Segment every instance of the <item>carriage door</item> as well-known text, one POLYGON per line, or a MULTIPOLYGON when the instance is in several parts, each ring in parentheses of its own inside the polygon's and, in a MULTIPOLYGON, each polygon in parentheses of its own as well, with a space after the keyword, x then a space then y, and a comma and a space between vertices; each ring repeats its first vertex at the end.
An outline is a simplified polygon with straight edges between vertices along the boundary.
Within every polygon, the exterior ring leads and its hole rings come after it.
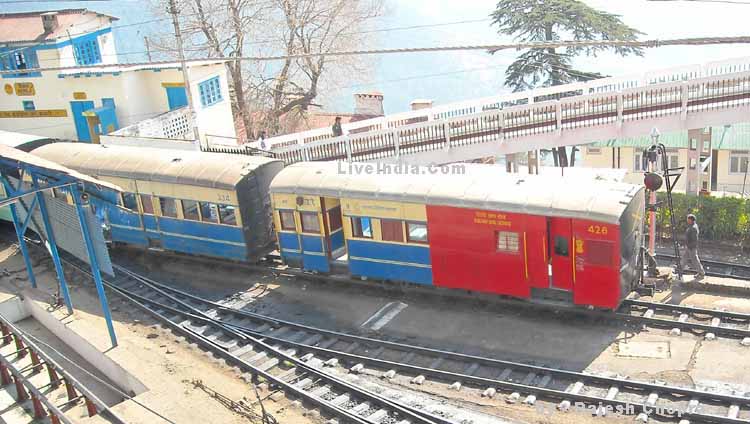
POLYGON ((572 220, 567 218, 549 218, 548 223, 550 246, 551 270, 550 283, 550 287, 555 289, 572 290, 574 281, 573 272, 573 265, 572 220))

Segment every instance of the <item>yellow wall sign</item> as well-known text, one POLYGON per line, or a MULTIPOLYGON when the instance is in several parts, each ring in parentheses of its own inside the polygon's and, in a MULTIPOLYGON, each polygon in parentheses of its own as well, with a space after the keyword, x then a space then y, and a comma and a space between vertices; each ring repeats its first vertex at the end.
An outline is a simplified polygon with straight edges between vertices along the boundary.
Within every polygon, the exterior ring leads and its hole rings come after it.
POLYGON ((10 84, 5 84, 4 86, 4 90, 8 95, 12 95, 14 91, 13 88, 14 87, 10 84))
POLYGON ((87 99, 87 96, 85 92, 73 92, 73 95, 74 99, 79 100, 83 100, 87 99))
POLYGON ((504 214, 487 212, 477 211, 475 214, 474 223, 477 224, 491 225, 507 227, 511 227, 512 223, 507 220, 507 216, 504 214))
POLYGON ((68 115, 66 109, 52 109, 48 110, 19 111, 0 111, 0 118, 46 118, 67 117, 68 115))
POLYGON ((14 83, 16 95, 21 96, 31 96, 35 95, 35 89, 33 83, 27 82, 23 83, 14 83))

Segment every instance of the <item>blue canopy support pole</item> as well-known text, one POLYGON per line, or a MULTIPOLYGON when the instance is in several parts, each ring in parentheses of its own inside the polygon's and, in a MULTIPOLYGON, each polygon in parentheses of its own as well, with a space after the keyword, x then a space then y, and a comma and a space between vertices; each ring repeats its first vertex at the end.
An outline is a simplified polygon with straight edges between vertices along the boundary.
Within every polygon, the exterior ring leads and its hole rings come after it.
POLYGON ((25 234, 25 233, 28 228, 29 223, 30 223, 33 216, 33 212, 35 208, 37 205, 37 198, 35 197, 27 211, 27 215, 26 219, 22 225, 21 230, 21 232, 25 234))
POLYGON ((87 220, 81 197, 81 193, 75 184, 71 188, 71 194, 77 210, 83 240, 89 257, 92 273, 100 300, 104 316, 108 329, 113 348, 117 346, 117 340, 112 321, 111 315, 102 280, 98 262, 89 230, 90 230, 87 220))
MULTIPOLYGON (((40 212, 47 235, 47 239, 49 250, 51 254, 58 278, 62 294, 69 314, 73 314, 73 307, 72 302, 60 259, 52 226, 50 222, 43 192, 37 190, 36 195, 37 202, 38 200, 40 212)), ((38 182, 36 175, 32 174, 32 181, 35 189, 40 188, 38 182)))
MULTIPOLYGON (((37 285, 28 250, 22 229, 22 223, 20 222, 15 203, 9 205, 14 226, 19 242, 19 246, 23 256, 29 280, 33 288, 37 288, 37 285)), ((7 196, 10 197, 15 193, 11 185, 4 176, 0 174, 5 191, 7 196)))

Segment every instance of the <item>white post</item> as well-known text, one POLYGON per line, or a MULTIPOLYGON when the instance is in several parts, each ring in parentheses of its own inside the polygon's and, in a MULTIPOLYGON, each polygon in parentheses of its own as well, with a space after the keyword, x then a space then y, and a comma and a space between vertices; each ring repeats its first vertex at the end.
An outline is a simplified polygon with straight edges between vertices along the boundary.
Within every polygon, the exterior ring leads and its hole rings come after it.
POLYGON ((395 157, 398 158, 400 157, 400 140, 399 133, 396 127, 395 129, 392 129, 394 144, 395 153, 395 157))

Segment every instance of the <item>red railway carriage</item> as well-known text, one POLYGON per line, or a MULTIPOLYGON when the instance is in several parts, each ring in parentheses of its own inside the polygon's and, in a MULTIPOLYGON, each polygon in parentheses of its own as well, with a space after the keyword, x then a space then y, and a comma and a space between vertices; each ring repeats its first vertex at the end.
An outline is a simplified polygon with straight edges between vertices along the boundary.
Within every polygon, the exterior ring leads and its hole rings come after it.
MULTIPOLYGON (((345 244, 337 253, 314 251, 315 258, 327 257, 330 262, 346 263, 354 275, 517 297, 537 301, 559 301, 614 310, 639 282, 637 265, 643 231, 644 191, 640 186, 606 181, 502 173, 494 166, 466 165, 464 173, 449 175, 434 174, 434 168, 403 168, 401 173, 376 167, 367 168, 316 162, 291 165, 279 173, 270 186, 276 210, 288 214, 292 198, 305 199, 301 204, 330 204, 334 199, 339 204, 345 244)), ((280 237, 282 256, 305 255, 304 248, 285 245, 280 237)), ((320 209, 320 220, 331 213, 320 209)), ((321 233, 323 247, 330 244, 321 233)), ((310 214, 312 210, 308 208, 299 213, 310 214)))

